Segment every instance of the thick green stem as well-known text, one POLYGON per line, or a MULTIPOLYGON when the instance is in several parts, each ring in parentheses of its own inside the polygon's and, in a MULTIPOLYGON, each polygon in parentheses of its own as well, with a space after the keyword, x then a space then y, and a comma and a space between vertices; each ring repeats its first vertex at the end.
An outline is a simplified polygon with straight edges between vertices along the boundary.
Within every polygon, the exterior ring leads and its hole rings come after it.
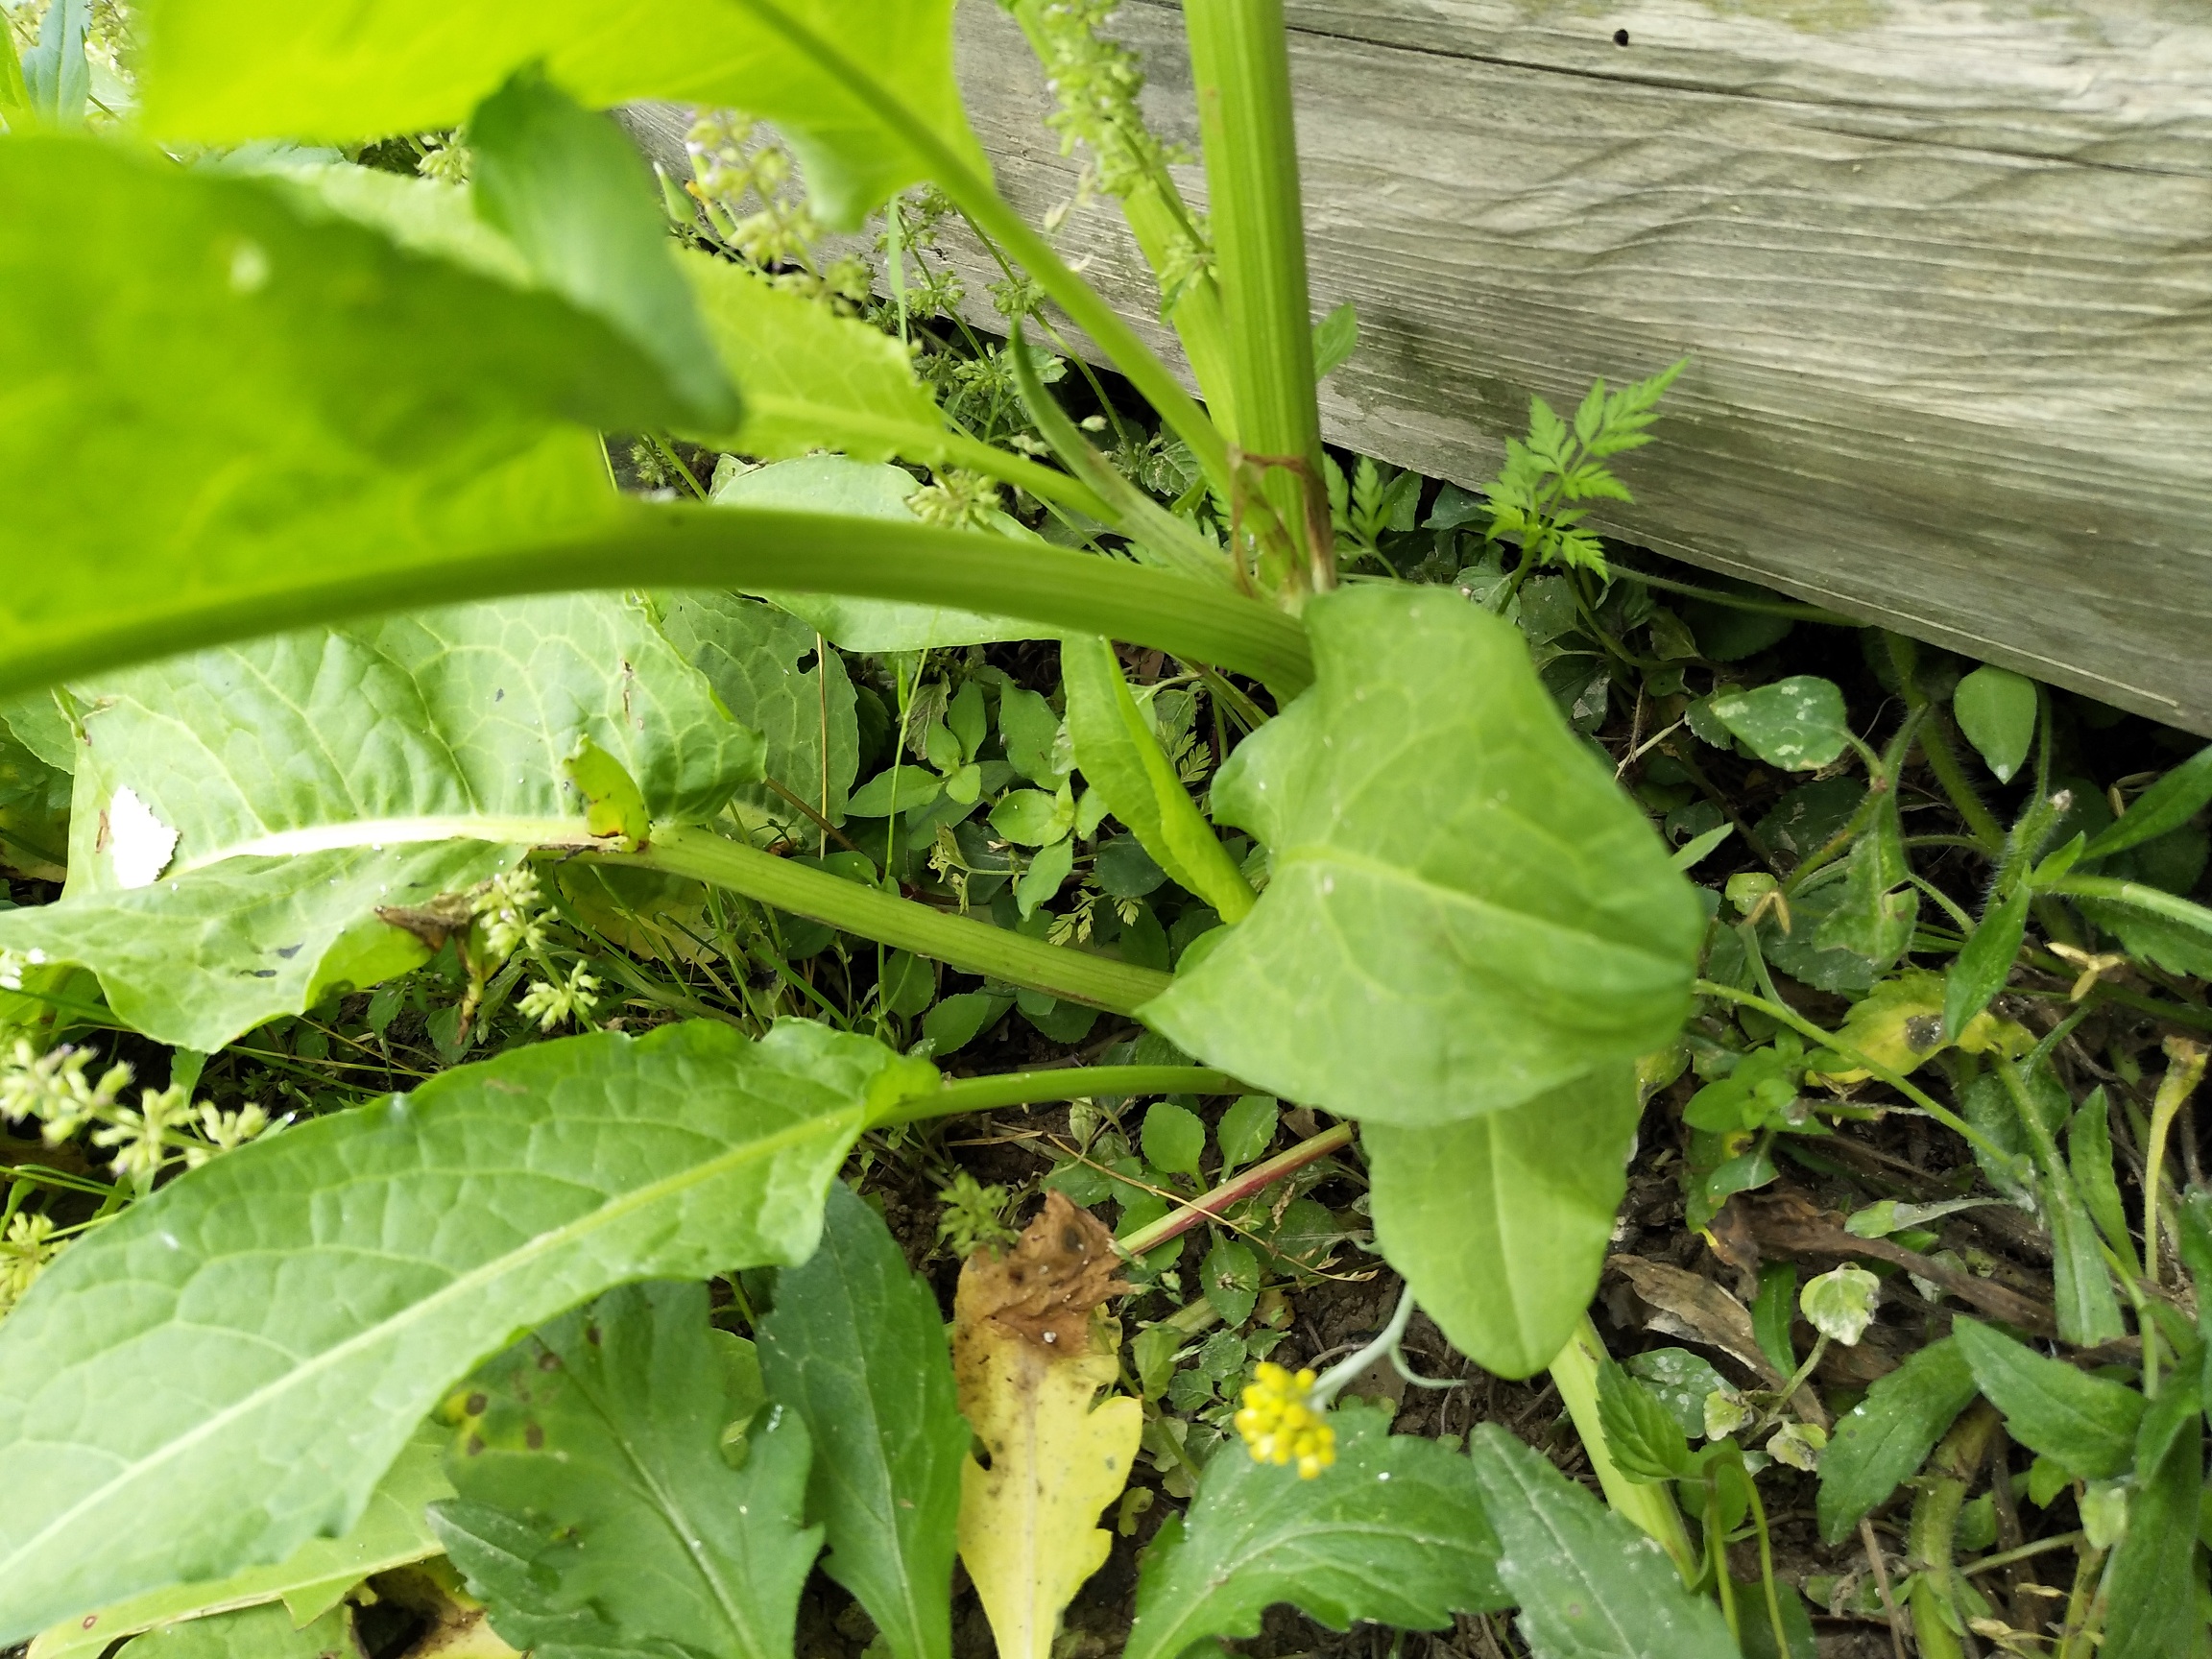
POLYGON ((1695 1583, 1701 1571, 1673 1499, 1666 1486, 1631 1480, 1612 1459, 1599 1413, 1598 1391, 1599 1366, 1607 1356, 1602 1341, 1587 1315, 1551 1366, 1551 1375, 1575 1426, 1592 1467, 1611 1506, 1659 1543, 1675 1564, 1686 1585, 1695 1583))
POLYGON ((1334 582, 1323 479, 1299 170, 1282 0, 1184 0, 1208 182, 1208 206, 1223 309, 1234 410, 1233 441, 1261 471, 1262 493, 1309 563, 1293 582, 1325 589, 1334 582))
POLYGON ((1223 1094, 1241 1087, 1229 1073, 1207 1068, 1142 1065, 1051 1069, 950 1080, 939 1091, 903 1099, 872 1119, 875 1128, 974 1112, 1082 1098, 1099 1094, 1118 1096, 1175 1094, 1223 1094))
POLYGON ((769 509, 632 501, 614 502, 598 527, 566 541, 448 554, 433 563, 357 571, 337 565, 291 569, 282 588, 195 604, 182 594, 156 614, 134 617, 85 616, 78 628, 53 630, 0 656, 0 695, 61 683, 87 673, 248 637, 416 607, 531 593, 686 586, 841 594, 951 606, 1030 621, 1046 633, 1101 634, 1252 676, 1286 697, 1311 682, 1311 661, 1303 628, 1273 606, 1162 570, 1036 543, 907 523, 769 509))
POLYGON ((701 828, 657 827, 650 844, 634 852, 601 852, 583 854, 592 860, 648 869, 706 881, 763 903, 949 964, 957 969, 1049 993, 1061 998, 1129 1015, 1168 987, 1172 976, 1077 950, 1050 945, 969 917, 945 912, 771 854, 701 828))
POLYGON ((1957 1522, 1974 1473, 1981 1467, 1999 1421, 1995 1410, 1984 1404, 1978 1407, 1950 1431, 1930 1459, 1928 1474, 1913 1505, 1909 1531, 1909 1551, 1916 1575, 1910 1600, 1915 1633, 1923 1659, 1963 1659, 1963 1648, 1949 1621, 1959 1616, 1954 1553, 1957 1522))

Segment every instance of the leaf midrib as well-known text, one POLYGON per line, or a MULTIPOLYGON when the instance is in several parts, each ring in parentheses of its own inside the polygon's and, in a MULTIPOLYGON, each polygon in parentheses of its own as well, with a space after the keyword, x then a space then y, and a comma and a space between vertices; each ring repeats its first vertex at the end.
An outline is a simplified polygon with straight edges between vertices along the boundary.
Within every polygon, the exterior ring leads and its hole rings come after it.
MULTIPOLYGON (((0 1576, 18 1570, 21 1563, 84 1514, 149 1473, 176 1459, 271 1400, 336 1366, 392 1334, 404 1332, 411 1323, 536 1260, 628 1216, 639 1209, 749 1163, 770 1157, 835 1123, 832 1118, 811 1118, 766 1138, 753 1141, 674 1176, 626 1193, 569 1225, 538 1236, 521 1246, 463 1274, 402 1311, 317 1355, 135 1461, 60 1514, 0 1562, 0 1576)), ((865 1116, 857 1107, 848 1109, 856 1135, 865 1116)))
POLYGON ((607 843, 592 835, 585 819, 455 814, 338 822, 274 832, 211 849, 177 861, 164 870, 161 879, 172 879, 244 856, 291 857, 325 852, 468 839, 493 845, 554 846, 601 846, 607 843))

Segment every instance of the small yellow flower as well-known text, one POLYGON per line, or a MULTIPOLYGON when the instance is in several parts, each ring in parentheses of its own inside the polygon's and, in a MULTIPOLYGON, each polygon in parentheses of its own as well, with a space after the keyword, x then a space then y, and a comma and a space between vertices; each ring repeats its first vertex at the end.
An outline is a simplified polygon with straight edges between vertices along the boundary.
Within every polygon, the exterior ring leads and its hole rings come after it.
POLYGON ((1310 1397, 1318 1378, 1310 1368, 1293 1375, 1279 1365, 1263 1361, 1256 1369, 1253 1382, 1242 1390, 1243 1406, 1233 1420, 1255 1460, 1281 1466, 1295 1463, 1301 1479, 1313 1479, 1334 1462, 1334 1431, 1310 1397))

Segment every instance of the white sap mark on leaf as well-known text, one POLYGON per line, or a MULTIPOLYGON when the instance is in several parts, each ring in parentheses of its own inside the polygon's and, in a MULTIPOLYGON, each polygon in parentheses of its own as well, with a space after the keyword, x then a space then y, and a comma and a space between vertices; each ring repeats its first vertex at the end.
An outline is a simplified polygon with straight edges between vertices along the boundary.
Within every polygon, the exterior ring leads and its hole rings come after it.
POLYGON ((271 274, 270 260, 266 252, 258 243, 243 238, 232 249, 228 278, 232 291, 240 296, 252 295, 265 286, 271 274))
POLYGON ((124 888, 141 888, 153 885, 170 862, 179 840, 179 831, 161 823, 149 806, 128 786, 118 789, 108 805, 108 821, 109 846, 116 880, 124 888))

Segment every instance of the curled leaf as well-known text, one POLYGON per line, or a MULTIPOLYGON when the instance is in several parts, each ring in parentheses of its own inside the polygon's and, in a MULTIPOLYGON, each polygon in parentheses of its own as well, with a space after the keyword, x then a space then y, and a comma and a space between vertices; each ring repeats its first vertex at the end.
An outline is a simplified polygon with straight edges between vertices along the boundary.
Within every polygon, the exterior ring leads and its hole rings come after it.
POLYGON ((1142 1430, 1142 1406, 1132 1398, 1113 1398, 1093 1408, 1093 1396, 1117 1376, 1118 1327, 1095 1312, 1108 1297, 1126 1292, 1110 1232, 1093 1216, 1052 1190, 1044 1209, 1003 1258, 979 1250, 964 1265, 955 1300, 954 1365, 961 1407, 989 1459, 987 1467, 971 1457, 963 1469, 958 1546, 992 1624, 1000 1659, 1048 1659, 1059 1617, 1076 1591, 1105 1561, 1112 1538, 1094 1524, 1126 1483, 1142 1430))

